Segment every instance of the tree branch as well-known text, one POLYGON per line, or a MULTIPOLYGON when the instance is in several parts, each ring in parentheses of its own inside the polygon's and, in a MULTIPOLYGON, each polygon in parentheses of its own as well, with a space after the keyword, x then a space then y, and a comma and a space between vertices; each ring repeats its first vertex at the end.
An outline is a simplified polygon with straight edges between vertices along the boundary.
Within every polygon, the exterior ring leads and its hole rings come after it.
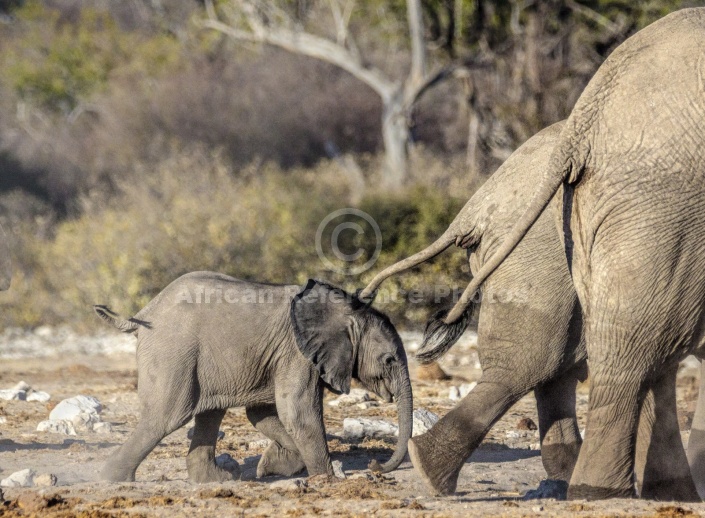
POLYGON ((227 35, 237 40, 264 43, 275 46, 290 52, 316 58, 339 67, 348 72, 374 90, 384 100, 391 98, 398 87, 396 83, 385 77, 381 71, 372 67, 367 67, 362 64, 358 56, 344 47, 327 39, 304 32, 281 27, 270 26, 265 24, 255 11, 254 7, 247 2, 241 2, 251 30, 242 30, 222 22, 218 20, 210 0, 206 0, 206 5, 211 4, 211 8, 207 8, 208 18, 202 21, 203 27, 215 30, 227 35))
POLYGON ((616 33, 620 31, 620 26, 592 9, 573 0, 567 0, 566 5, 574 11, 583 15, 607 29, 612 33, 616 33))
POLYGON ((411 44, 411 67, 407 83, 407 87, 414 89, 418 85, 424 82, 426 75, 427 62, 424 35, 423 18, 420 0, 407 0, 407 14, 411 44))

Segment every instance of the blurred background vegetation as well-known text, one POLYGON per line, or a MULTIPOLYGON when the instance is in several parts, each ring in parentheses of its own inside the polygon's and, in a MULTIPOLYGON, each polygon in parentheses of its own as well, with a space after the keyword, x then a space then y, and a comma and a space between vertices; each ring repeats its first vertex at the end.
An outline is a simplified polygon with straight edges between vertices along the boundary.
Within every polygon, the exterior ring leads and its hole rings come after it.
MULTIPOLYGON (((467 199, 512 151, 539 129, 566 117, 587 81, 613 48, 638 29, 673 10, 704 3, 682 0, 280 0, 267 2, 172 0, 0 0, 0 219, 10 241, 16 271, 11 290, 0 295, 0 325, 30 327, 45 324, 98 325, 89 305, 102 302, 127 315, 137 310, 178 275, 198 269, 217 270, 240 278, 281 283, 304 283, 309 276, 326 279, 352 290, 361 286, 379 269, 426 246, 442 232, 467 199), (317 226, 328 213, 344 207, 358 207, 376 218, 383 235, 382 253, 374 268, 356 277, 326 270, 314 247, 317 226), (286 34, 308 35, 313 41, 337 48, 349 64, 271 43, 286 34), (400 118, 405 168, 389 183, 389 145, 382 126, 400 118), (387 118, 392 101, 364 75, 371 71, 393 92, 403 93, 400 111, 387 118), (408 9, 413 4, 421 8, 416 27, 408 9), (214 20, 237 32, 213 30, 214 20)), ((400 326, 420 326, 437 306, 430 294, 435 283, 462 288, 469 279, 464 253, 456 250, 388 283, 390 292, 420 288, 424 304, 403 304, 403 299, 378 301, 400 326)), ((348 242, 350 249, 374 249, 373 235, 367 233, 348 242)))

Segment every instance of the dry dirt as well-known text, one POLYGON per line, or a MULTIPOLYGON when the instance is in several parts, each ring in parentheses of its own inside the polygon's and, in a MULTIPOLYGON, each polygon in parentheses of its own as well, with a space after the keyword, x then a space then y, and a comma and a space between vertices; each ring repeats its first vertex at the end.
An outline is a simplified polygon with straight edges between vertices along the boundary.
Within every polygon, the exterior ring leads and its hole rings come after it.
MULTIPOLYGON (((596 502, 541 500, 523 501, 526 491, 536 488, 545 475, 536 446, 538 436, 525 419, 537 420, 534 397, 527 395, 504 416, 463 468, 455 497, 430 497, 408 461, 390 476, 337 480, 308 479, 308 487, 288 491, 269 486, 279 478, 255 479, 255 469, 263 446, 247 448, 249 443, 265 438, 250 426, 242 409, 230 409, 222 425, 225 436, 218 444, 217 454, 229 452, 241 465, 244 480, 223 484, 192 485, 186 480, 185 457, 188 447, 185 427, 169 436, 155 449, 137 471, 137 482, 113 484, 98 481, 98 472, 104 460, 134 427, 137 419, 136 372, 133 354, 123 352, 99 355, 62 349, 61 354, 41 358, 1 359, 0 388, 9 388, 21 380, 52 395, 51 402, 0 401, 0 415, 7 419, 0 427, 0 479, 23 468, 57 475, 58 486, 47 488, 5 488, 0 516, 238 516, 380 515, 385 516, 650 516, 671 517, 705 514, 705 504, 687 504, 624 500, 596 502), (79 394, 96 396, 104 406, 102 419, 113 424, 112 434, 81 433, 73 437, 35 431, 37 424, 59 400, 79 394)), ((335 408, 325 405, 326 424, 334 459, 341 460, 347 476, 363 473, 371 458, 386 458, 392 451, 394 441, 376 440, 353 441, 342 439, 342 421, 346 417, 396 418, 394 406, 380 402, 379 406, 363 410, 356 407, 335 408)), ((452 350, 441 364, 452 377, 443 381, 419 380, 415 376, 416 365, 411 365, 414 382, 415 406, 443 415, 455 404, 447 398, 449 387, 478 379, 481 373, 471 339, 452 350)), ((679 379, 679 408, 685 442, 698 387, 693 367, 684 368, 679 379)), ((580 388, 578 403, 582 427, 587 398, 585 387, 580 388)))

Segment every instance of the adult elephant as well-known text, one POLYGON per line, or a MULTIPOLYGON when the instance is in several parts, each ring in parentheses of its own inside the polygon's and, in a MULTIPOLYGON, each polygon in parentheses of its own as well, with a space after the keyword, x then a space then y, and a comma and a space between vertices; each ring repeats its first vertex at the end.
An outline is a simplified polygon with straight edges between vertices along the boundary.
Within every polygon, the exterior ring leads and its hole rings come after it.
MULTIPOLYGON (((458 304, 446 315, 429 324, 421 353, 447 348, 456 336, 473 294, 509 255, 558 191, 562 208, 557 217, 583 316, 591 379, 586 435, 570 482, 568 497, 591 499, 634 496, 633 474, 637 450, 644 447, 648 461, 665 458, 668 469, 656 480, 644 480, 643 495, 664 492, 684 499, 698 498, 689 472, 682 467, 684 455, 675 418, 675 376, 678 362, 691 352, 704 358, 705 306, 705 87, 705 8, 692 8, 670 14, 628 39, 610 55, 582 94, 559 137, 547 171, 527 211, 467 287, 458 304), (650 437, 653 430, 661 437, 672 437, 669 457, 659 444, 637 443, 637 436, 650 437), (654 407, 653 418, 641 421, 648 432, 640 431, 639 414, 644 407, 654 407)), ((461 444, 439 453, 438 443, 457 445, 459 434, 472 420, 452 410, 430 432, 414 439, 409 446, 412 462, 424 479, 438 492, 452 492, 468 448, 461 444)))
MULTIPOLYGON (((582 442, 575 414, 575 392, 577 381, 586 375, 586 353, 583 341, 580 310, 551 209, 547 210, 529 231, 526 237, 485 284, 479 316, 478 350, 483 372, 478 384, 459 404, 454 411, 467 417, 466 424, 452 442, 444 441, 433 446, 439 450, 463 446, 463 460, 477 447, 494 424, 515 403, 529 391, 534 390, 537 402, 542 459, 549 479, 569 481, 582 442)), ((527 207, 530 200, 526 195, 540 181, 563 126, 563 121, 541 131, 515 151, 469 200, 443 234, 426 249, 387 268, 378 274, 360 295, 368 297, 388 278, 431 259, 454 244, 467 249, 471 272, 475 274, 503 241, 517 219, 527 207)), ((436 348, 424 359, 429 361, 440 356, 446 349, 436 348)), ((470 317, 466 312, 455 331, 461 334, 470 317)))
MULTIPOLYGON (((493 424, 521 397, 533 389, 537 401, 542 460, 549 479, 569 482, 582 443, 575 414, 575 384, 586 376, 586 355, 580 310, 555 222, 556 211, 560 209, 560 200, 556 199, 539 218, 513 252, 493 273, 484 286, 478 326, 478 353, 484 370, 478 385, 452 412, 452 416, 461 416, 465 424, 456 428, 453 442, 444 438, 432 444, 435 458, 443 459, 459 445, 464 450, 457 454, 464 461, 480 443, 493 424)), ((366 297, 373 293, 386 279, 431 259, 454 244, 467 248, 471 272, 476 275, 487 258, 494 254, 530 201, 525 194, 541 180, 564 124, 560 122, 544 129, 521 146, 469 200, 444 233, 426 249, 387 268, 378 274, 360 295, 366 297)), ((655 419, 653 405, 647 404, 642 413, 643 424, 637 463, 637 484, 644 496, 679 499, 680 494, 659 491, 659 485, 648 482, 663 479, 674 458, 648 456, 648 451, 658 444, 665 457, 673 447, 683 449, 679 442, 674 446, 669 442, 681 439, 650 426, 655 419)), ((419 361, 430 361, 439 357, 453 343, 449 339, 444 345, 418 354, 419 361)), ((467 311, 453 332, 460 334, 470 318, 467 311)), ((685 458, 676 456, 681 470, 687 470, 685 458)), ((669 419, 677 419, 675 408, 669 419)))

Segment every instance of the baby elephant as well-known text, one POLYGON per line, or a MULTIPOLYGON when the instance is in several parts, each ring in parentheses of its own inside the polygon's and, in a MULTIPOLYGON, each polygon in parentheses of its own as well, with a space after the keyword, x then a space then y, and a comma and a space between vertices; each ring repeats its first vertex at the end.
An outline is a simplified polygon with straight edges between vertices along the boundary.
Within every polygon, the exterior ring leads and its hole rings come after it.
POLYGON ((323 423, 322 402, 324 386, 338 393, 348 393, 352 377, 387 401, 397 400, 400 431, 396 451, 387 463, 377 467, 385 473, 397 468, 405 456, 412 429, 412 394, 405 353, 400 337, 387 317, 344 291, 313 279, 304 287, 250 283, 212 272, 194 272, 178 278, 133 317, 123 321, 105 306, 94 306, 99 316, 122 331, 137 335, 138 392, 141 403, 141 418, 131 437, 108 461, 101 475, 110 481, 133 481, 139 464, 165 436, 186 424, 195 415, 195 428, 187 459, 189 479, 197 483, 231 480, 232 475, 214 464, 217 433, 227 408, 245 406, 248 420, 272 442, 258 464, 257 477, 273 474, 291 475, 307 467, 309 476, 333 473, 323 423))

